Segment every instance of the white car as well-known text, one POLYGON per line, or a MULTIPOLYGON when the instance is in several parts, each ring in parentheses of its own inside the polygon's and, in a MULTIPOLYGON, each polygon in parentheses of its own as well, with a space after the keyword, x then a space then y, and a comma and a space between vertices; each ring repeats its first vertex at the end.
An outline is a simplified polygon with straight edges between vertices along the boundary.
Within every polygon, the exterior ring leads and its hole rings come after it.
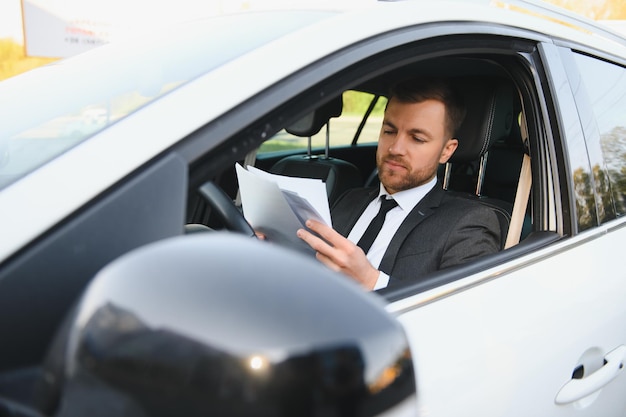
POLYGON ((137 40, 111 44, 0 82, 0 386, 0 416, 325 415, 516 416, 626 416, 626 274, 622 260, 626 231, 626 39, 594 23, 534 1, 408 1, 367 3, 347 10, 270 10, 199 19, 137 40), (331 202, 345 188, 376 183, 374 153, 388 84, 416 74, 450 77, 464 93, 469 113, 454 160, 441 170, 441 182, 451 192, 483 202, 497 211, 507 238, 500 253, 370 294, 293 248, 255 240, 239 208, 235 161, 277 173, 324 178, 331 202), (89 129, 68 129, 95 108, 107 116, 89 129))

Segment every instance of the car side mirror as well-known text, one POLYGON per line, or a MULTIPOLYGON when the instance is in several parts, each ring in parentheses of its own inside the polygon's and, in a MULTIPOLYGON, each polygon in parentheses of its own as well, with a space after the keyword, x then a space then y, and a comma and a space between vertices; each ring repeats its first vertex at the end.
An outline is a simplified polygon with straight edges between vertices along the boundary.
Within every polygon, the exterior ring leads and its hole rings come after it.
POLYGON ((101 416, 235 416, 378 415, 393 412, 416 414, 416 389, 412 358, 403 328, 385 309, 379 296, 365 291, 346 278, 331 271, 313 259, 291 250, 231 233, 215 232, 176 237, 145 246, 119 258, 100 271, 87 289, 60 336, 64 353, 63 375, 47 375, 58 383, 59 399, 54 414, 58 416, 80 415, 101 416))

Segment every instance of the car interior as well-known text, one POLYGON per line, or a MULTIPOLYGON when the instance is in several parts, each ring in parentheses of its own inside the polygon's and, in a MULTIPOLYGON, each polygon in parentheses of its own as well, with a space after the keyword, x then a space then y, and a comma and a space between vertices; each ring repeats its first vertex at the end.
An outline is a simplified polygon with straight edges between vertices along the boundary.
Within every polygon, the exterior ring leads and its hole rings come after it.
MULTIPOLYGON (((377 100, 386 95, 390 83, 416 74, 448 76, 452 79, 465 101, 467 110, 466 118, 458 133, 459 146, 450 161, 439 168, 438 175, 444 188, 462 198, 473 199, 491 208, 497 214, 502 230, 502 252, 450 270, 442 271, 404 286, 378 291, 390 301, 448 282, 548 244, 558 239, 560 235, 547 229, 537 214, 538 188, 532 186, 530 163, 533 151, 522 106, 521 77, 513 76, 510 63, 502 64, 507 60, 494 61, 492 56, 467 56, 439 57, 402 66, 350 86, 350 90, 370 93, 373 102, 364 113, 359 128, 366 123, 377 100)), ((342 112, 342 94, 345 87, 334 95, 316 103, 307 113, 291 119, 280 113, 282 121, 289 120, 283 130, 298 137, 310 137, 320 131, 326 134, 326 145, 312 149, 310 144, 305 148, 294 151, 260 152, 254 147, 240 162, 277 174, 321 179, 325 181, 330 205, 348 188, 363 186, 376 186, 378 181, 375 163, 376 142, 360 144, 358 128, 351 138, 341 138, 338 142, 351 144, 333 146, 339 139, 330 135, 328 127, 342 112)), ((223 206, 238 204, 237 195, 238 190, 234 168, 217 173, 211 186, 216 192, 207 194, 208 183, 197 185, 205 190, 200 193, 189 192, 187 230, 220 229, 233 223, 233 217, 241 213, 241 206, 230 217, 217 215, 231 210, 223 206)), ((254 130, 247 130, 241 134, 248 138, 254 130)), ((275 133, 284 126, 279 125, 274 129, 275 133)))

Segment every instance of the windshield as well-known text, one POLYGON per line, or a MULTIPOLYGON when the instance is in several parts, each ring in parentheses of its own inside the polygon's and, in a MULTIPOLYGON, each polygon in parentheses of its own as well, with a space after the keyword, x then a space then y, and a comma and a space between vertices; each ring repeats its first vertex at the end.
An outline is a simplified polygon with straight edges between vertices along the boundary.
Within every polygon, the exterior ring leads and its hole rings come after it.
POLYGON ((0 113, 2 117, 0 128, 0 190, 73 146, 176 88, 238 57, 289 32, 294 31, 329 16, 329 12, 313 11, 272 11, 223 16, 192 22, 162 30, 156 35, 122 43, 108 44, 87 52, 0 82, 0 113))

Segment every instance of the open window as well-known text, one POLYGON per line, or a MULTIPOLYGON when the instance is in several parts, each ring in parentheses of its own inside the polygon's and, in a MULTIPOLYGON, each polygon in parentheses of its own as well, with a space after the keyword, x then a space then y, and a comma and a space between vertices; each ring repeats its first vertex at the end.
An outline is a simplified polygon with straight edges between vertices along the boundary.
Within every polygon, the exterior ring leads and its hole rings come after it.
MULTIPOLYGON (((449 190, 485 202, 495 202, 493 206, 510 217, 508 221, 519 225, 511 248, 497 254, 434 276, 420 279, 400 290, 393 290, 393 298, 425 290, 488 268, 557 240, 560 236, 554 223, 555 212, 548 209, 558 197, 554 192, 554 181, 545 175, 552 175, 545 127, 547 123, 540 98, 537 76, 532 69, 532 44, 519 43, 514 50, 511 43, 501 38, 473 38, 455 37, 429 40, 405 45, 367 56, 358 62, 341 67, 341 58, 336 56, 337 64, 327 76, 315 83, 294 90, 292 83, 284 101, 275 101, 273 106, 228 140, 222 152, 243 162, 247 152, 259 150, 251 161, 258 167, 269 171, 279 160, 292 155, 320 154, 346 161, 358 169, 363 185, 370 185, 375 177, 375 161, 376 143, 370 139, 377 130, 390 83, 416 75, 436 75, 449 77, 462 86, 472 106, 476 105, 474 93, 482 93, 486 86, 504 85, 508 93, 494 102, 496 106, 507 107, 508 127, 500 130, 485 142, 486 148, 475 154, 469 154, 447 167, 441 167, 440 174, 449 190), (288 134, 289 127, 328 102, 343 96, 345 113, 330 119, 329 139, 325 130, 313 132, 309 148, 309 134, 296 137, 288 134), (358 105, 350 104, 348 97, 360 97, 358 105), (236 142, 238 155, 232 155, 236 142), (324 150, 324 141, 329 143, 328 150, 324 150), (522 180, 527 187, 518 187, 522 180)), ((216 152, 199 159, 191 168, 188 223, 203 223, 218 230, 221 226, 195 190, 208 179, 214 181, 235 201, 237 194, 237 184, 232 163, 225 163, 220 171, 202 161, 216 161, 216 152)), ((484 114, 475 113, 470 112, 472 130, 490 122, 484 114)))

